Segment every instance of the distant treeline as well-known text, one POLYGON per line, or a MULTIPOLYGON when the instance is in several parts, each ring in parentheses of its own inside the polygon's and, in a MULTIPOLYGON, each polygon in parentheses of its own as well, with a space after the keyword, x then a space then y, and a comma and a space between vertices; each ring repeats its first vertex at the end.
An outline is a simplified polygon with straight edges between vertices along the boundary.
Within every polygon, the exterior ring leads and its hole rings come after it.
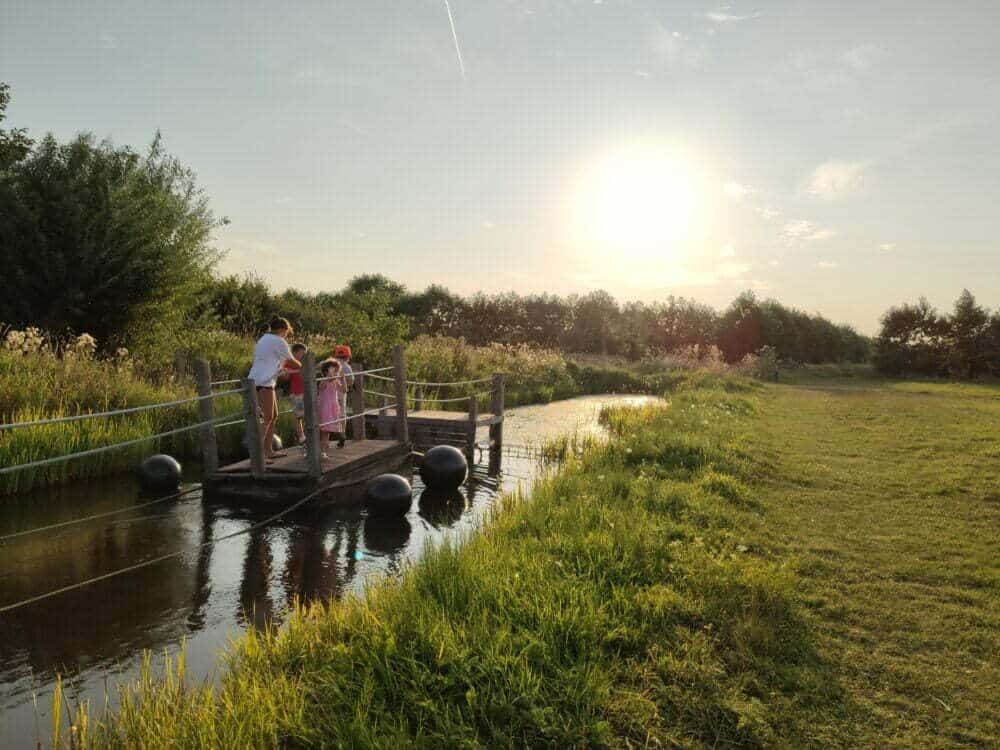
POLYGON ((874 364, 879 372, 890 376, 921 375, 944 377, 974 378, 986 374, 1000 376, 1000 308, 991 315, 987 309, 979 305, 969 290, 963 290, 950 315, 939 314, 923 297, 916 303, 890 308, 882 318, 882 328, 874 344, 874 364))
POLYGON ((709 306, 685 298, 669 297, 661 302, 620 304, 604 290, 578 296, 498 294, 462 297, 436 285, 419 292, 410 292, 401 284, 378 274, 355 277, 341 292, 310 295, 293 289, 274 295, 261 279, 229 276, 211 284, 210 312, 224 328, 236 334, 253 335, 272 310, 278 310, 310 331, 338 330, 341 312, 357 307, 360 300, 367 300, 371 309, 402 322, 408 335, 440 335, 463 338, 473 344, 525 344, 574 352, 616 355, 636 359, 684 348, 718 346, 726 360, 734 363, 766 346, 773 347, 778 357, 799 362, 864 361, 869 355, 869 341, 847 325, 836 325, 822 317, 791 309, 773 300, 758 301, 750 291, 742 294, 721 314, 709 306))

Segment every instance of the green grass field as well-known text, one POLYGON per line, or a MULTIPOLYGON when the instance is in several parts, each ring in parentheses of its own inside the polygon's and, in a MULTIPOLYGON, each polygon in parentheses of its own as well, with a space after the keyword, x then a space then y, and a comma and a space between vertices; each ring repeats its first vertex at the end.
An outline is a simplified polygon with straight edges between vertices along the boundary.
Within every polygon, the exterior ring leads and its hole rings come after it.
POLYGON ((838 382, 827 388, 771 387, 766 391, 756 441, 772 467, 757 490, 765 511, 760 531, 770 548, 799 559, 800 590, 816 645, 844 693, 844 710, 817 726, 830 746, 922 748, 943 747, 998 747, 1000 735, 1000 387, 934 383, 855 384, 838 382))
POLYGON ((439 549, 402 577, 370 589, 366 598, 310 608, 277 633, 253 633, 237 643, 221 688, 184 687, 175 667, 168 680, 147 678, 129 691, 119 714, 75 720, 77 744, 124 747, 819 747, 876 748, 995 747, 1000 740, 1000 553, 1000 486, 1000 390, 991 387, 837 382, 816 386, 766 385, 730 377, 706 376, 679 383, 666 406, 611 410, 603 415, 614 436, 609 445, 592 447, 525 498, 503 502, 489 527, 460 547, 439 549))

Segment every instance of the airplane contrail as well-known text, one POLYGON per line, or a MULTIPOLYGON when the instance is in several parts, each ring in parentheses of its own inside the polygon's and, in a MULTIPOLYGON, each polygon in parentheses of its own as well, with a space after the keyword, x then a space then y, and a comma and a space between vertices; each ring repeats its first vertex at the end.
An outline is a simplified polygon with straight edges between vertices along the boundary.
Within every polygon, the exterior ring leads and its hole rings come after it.
POLYGON ((463 81, 467 80, 465 68, 455 25, 449 0, 444 0, 450 24, 461 74, 463 81))

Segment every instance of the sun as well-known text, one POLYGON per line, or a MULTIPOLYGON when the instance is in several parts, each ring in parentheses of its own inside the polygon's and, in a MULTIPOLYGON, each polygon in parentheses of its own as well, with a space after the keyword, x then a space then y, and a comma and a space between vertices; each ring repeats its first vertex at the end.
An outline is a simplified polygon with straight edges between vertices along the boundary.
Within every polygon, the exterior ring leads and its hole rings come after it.
POLYGON ((697 183, 687 163, 675 154, 663 149, 645 147, 620 150, 594 162, 583 174, 574 203, 574 233, 578 241, 596 249, 624 255, 632 259, 650 259, 676 256, 681 245, 691 232, 698 206, 697 183))

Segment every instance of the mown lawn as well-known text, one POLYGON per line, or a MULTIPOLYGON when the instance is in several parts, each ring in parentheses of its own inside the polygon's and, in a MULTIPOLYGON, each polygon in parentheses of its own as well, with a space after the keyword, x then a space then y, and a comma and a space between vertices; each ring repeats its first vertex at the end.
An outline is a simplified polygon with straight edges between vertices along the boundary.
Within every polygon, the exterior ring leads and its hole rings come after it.
POLYGON ((403 576, 373 588, 366 597, 305 610, 280 632, 251 633, 235 646, 228 675, 220 688, 185 688, 175 671, 167 681, 148 678, 129 693, 116 716, 75 718, 79 745, 131 747, 667 747, 694 748, 748 747, 992 747, 1000 736, 998 582, 1000 392, 986 388, 866 384, 834 389, 758 384, 735 378, 702 375, 679 383, 667 406, 609 410, 605 416, 615 438, 606 446, 592 448, 525 498, 508 498, 489 527, 460 547, 439 548, 403 576))
POLYGON ((831 746, 920 748, 1000 746, 1000 387, 928 383, 863 384, 835 383, 829 388, 768 387, 760 412, 758 442, 772 467, 758 488, 765 516, 760 528, 777 554, 797 555, 802 593, 815 646, 844 692, 844 710, 818 723, 816 729, 831 746))

